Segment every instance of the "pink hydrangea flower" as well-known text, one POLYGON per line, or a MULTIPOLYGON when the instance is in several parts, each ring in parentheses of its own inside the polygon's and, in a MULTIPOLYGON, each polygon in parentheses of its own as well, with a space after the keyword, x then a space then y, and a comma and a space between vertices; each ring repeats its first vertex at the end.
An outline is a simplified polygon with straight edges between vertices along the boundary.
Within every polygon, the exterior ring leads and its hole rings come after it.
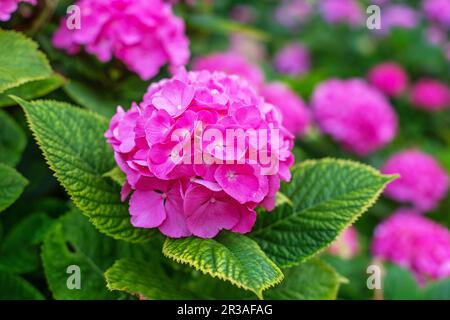
POLYGON ((264 83, 264 75, 257 65, 252 64, 240 54, 234 51, 225 52, 215 53, 200 57, 197 57, 193 62, 193 70, 221 71, 231 75, 238 75, 244 78, 255 86, 258 87, 264 83))
POLYGON ((408 83, 408 77, 405 71, 401 66, 396 63, 392 62, 387 62, 375 66, 369 71, 368 78, 369 82, 377 88, 382 92, 390 96, 398 96, 406 90, 408 83))
POLYGON ((435 80, 429 79, 421 79, 414 85, 411 91, 411 100, 414 105, 419 108, 430 111, 437 111, 446 108, 450 106, 450 88, 445 84, 435 80))
POLYGON ((385 195, 399 202, 411 202, 418 211, 426 211, 434 209, 442 198, 446 195, 449 185, 449 180, 446 172, 436 161, 433 157, 418 150, 410 149, 395 154, 389 158, 381 170, 385 174, 399 174, 400 177, 388 185, 385 191, 385 195))
POLYGON ((427 279, 442 279, 450 276, 450 233, 447 228, 434 222, 422 216, 413 210, 403 209, 399 209, 379 225, 375 228, 374 237, 372 243, 372 253, 377 258, 392 262, 408 269, 413 272, 420 283, 424 283, 427 279))
POLYGON ((389 5, 382 9, 381 29, 376 31, 382 34, 386 34, 390 32, 394 28, 412 29, 412 28, 416 27, 419 21, 419 16, 417 12, 412 8, 406 5, 396 4, 392 4, 394 5, 389 5))
POLYGON ((338 256, 344 259, 350 259, 356 255, 359 251, 358 235, 356 229, 352 226, 344 230, 344 232, 332 243, 328 249, 328 251, 330 254, 338 256))
POLYGON ((305 133, 309 127, 311 122, 311 117, 310 112, 304 101, 288 87, 284 84, 280 82, 273 82, 275 83, 270 83, 262 88, 261 93, 265 100, 278 108, 281 112, 283 116, 283 124, 289 131, 295 135, 301 135, 305 133))
POLYGON ((322 0, 318 3, 319 5, 319 9, 324 19, 329 23, 347 23, 351 25, 360 25, 364 19, 364 15, 361 7, 357 0, 322 0))
POLYGON ((8 21, 11 17, 12 13, 16 11, 18 7, 19 3, 23 2, 24 3, 28 3, 33 5, 37 5, 37 0, 1 0, 0 3, 0 21, 8 21))
POLYGON ((315 117, 321 128, 325 133, 329 134, 346 149, 359 155, 366 155, 382 147, 391 141, 395 136, 397 128, 397 118, 395 113, 388 101, 378 90, 367 84, 364 80, 358 79, 343 80, 337 79, 329 79, 318 85, 313 94, 312 101, 313 110, 315 117))
POLYGON ((215 237, 222 228, 243 234, 251 230, 256 218, 255 208, 260 205, 270 211, 275 206, 275 195, 280 186, 280 180, 290 181, 289 167, 294 163, 292 152, 293 136, 281 126, 281 116, 274 106, 266 102, 247 81, 235 75, 209 71, 189 72, 184 71, 171 78, 152 84, 139 105, 135 104, 127 111, 119 107, 105 136, 113 148, 117 164, 127 176, 127 181, 122 190, 122 199, 125 200, 131 191, 129 206, 133 226, 143 228, 158 228, 165 235, 176 238, 193 235, 205 238, 215 237), (249 134, 241 145, 234 139, 228 140, 228 131, 241 136, 245 132, 268 132, 266 136, 253 140, 249 134), (208 132, 225 133, 224 138, 207 139, 208 132), (265 151, 273 162, 269 163, 261 158, 261 150, 265 151), (251 158, 256 154, 259 158, 251 158))
POLYGON ((290 29, 296 27, 300 23, 306 20, 310 15, 312 11, 312 5, 306 0, 283 0, 277 8, 275 12, 275 18, 278 23, 283 26, 290 29))
POLYGON ((422 5, 423 10, 428 19, 439 24, 446 29, 450 29, 450 1, 446 0, 423 0, 422 5))
POLYGON ((303 74, 309 71, 310 67, 310 56, 308 51, 302 44, 298 43, 291 43, 282 48, 279 52, 275 55, 273 63, 276 71, 283 74, 286 74, 295 76, 303 74))
POLYGON ((66 25, 66 19, 62 19, 60 27, 53 37, 53 44, 58 48, 63 49, 70 54, 76 54, 83 46, 87 52, 96 56, 100 61, 107 62, 114 57, 120 60, 132 71, 138 74, 143 80, 147 80, 156 75, 162 66, 168 63, 174 68, 185 65, 189 58, 188 40, 184 32, 184 21, 173 14, 171 5, 161 0, 80 0, 75 3, 80 7, 81 17, 81 29, 69 29, 66 25))

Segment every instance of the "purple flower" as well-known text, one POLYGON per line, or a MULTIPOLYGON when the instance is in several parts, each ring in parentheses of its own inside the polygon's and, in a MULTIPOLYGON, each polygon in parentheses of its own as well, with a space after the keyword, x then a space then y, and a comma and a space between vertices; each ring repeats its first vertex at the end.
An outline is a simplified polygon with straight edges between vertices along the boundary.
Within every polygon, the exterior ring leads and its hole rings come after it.
POLYGON ((442 279, 450 276, 450 233, 447 228, 434 222, 422 216, 418 213, 412 210, 404 209, 399 209, 379 225, 375 230, 372 245, 372 253, 376 258, 392 262, 398 265, 408 269, 414 273, 418 281, 422 284, 429 279, 442 279))
POLYGON ((441 25, 443 28, 450 29, 450 0, 423 0, 422 5, 423 10, 425 14, 428 19, 441 25))
POLYGON ((62 19, 60 27, 53 37, 53 44, 58 48, 63 49, 70 54, 76 54, 83 46, 88 53, 94 54, 101 62, 107 62, 113 57, 120 60, 132 71, 138 74, 143 80, 147 80, 156 75, 162 66, 169 63, 172 68, 183 66, 188 62, 189 56, 188 40, 184 32, 184 22, 173 14, 171 6, 162 0, 80 0, 75 3, 80 7, 81 15, 81 28, 70 30, 66 25, 66 19, 62 19))
POLYGON ((277 8, 275 13, 275 17, 278 23, 283 26, 287 28, 293 28, 303 21, 311 14, 312 8, 311 4, 306 0, 283 0, 277 8))
POLYGON ((446 108, 450 107, 450 91, 449 87, 445 84, 435 80, 423 78, 416 82, 413 87, 411 91, 411 102, 417 107, 429 111, 437 111, 446 108))
POLYGON ((418 23, 419 17, 416 11, 412 8, 406 5, 389 5, 381 9, 381 28, 378 32, 382 34, 386 34, 390 32, 394 28, 398 28, 411 29, 415 27, 418 23))
POLYGON ((291 43, 282 48, 276 55, 273 62, 275 70, 280 73, 295 76, 303 74, 309 71, 310 67, 310 56, 308 50, 304 46, 299 43, 291 43))
POLYGON ((423 211, 433 210, 445 196, 448 190, 449 184, 448 176, 446 172, 436 161, 433 157, 418 150, 412 149, 396 153, 387 160, 381 171, 387 174, 399 174, 400 177, 388 185, 385 191, 386 196, 400 202, 405 202, 412 203, 416 210, 423 211))
POLYGON ((336 23, 345 23, 356 26, 361 24, 364 19, 364 15, 361 7, 357 0, 321 0, 319 3, 319 9, 324 19, 329 23, 335 24, 336 23))
POLYGON ((0 5, 0 21, 8 21, 11 17, 12 13, 16 11, 18 7, 19 3, 28 3, 33 5, 37 5, 37 0, 1 0, 0 5))
POLYGON ((391 141, 395 136, 397 128, 397 118, 395 113, 388 100, 377 90, 369 85, 363 79, 352 79, 348 80, 330 79, 318 85, 313 94, 312 101, 312 105, 315 117, 319 125, 324 132, 330 135, 346 149, 360 155, 366 155, 381 148, 391 141))

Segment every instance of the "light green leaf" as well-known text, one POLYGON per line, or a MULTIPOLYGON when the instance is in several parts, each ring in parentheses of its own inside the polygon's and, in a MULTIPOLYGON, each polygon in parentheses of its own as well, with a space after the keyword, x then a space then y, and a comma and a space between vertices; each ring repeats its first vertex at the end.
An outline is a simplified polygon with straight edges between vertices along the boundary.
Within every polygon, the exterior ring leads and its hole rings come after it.
POLYGON ((4 210, 12 204, 20 196, 28 182, 23 176, 14 169, 3 164, 0 164, 0 212, 4 210))
POLYGON ((425 295, 426 299, 433 300, 450 300, 450 278, 449 278, 438 281, 432 282, 426 286, 425 291, 425 295))
POLYGON ((28 282, 19 276, 0 271, 0 300, 43 300, 44 296, 28 282))
POLYGON ((142 260, 122 259, 115 262, 113 266, 106 271, 105 276, 107 281, 107 285, 110 290, 117 290, 126 292, 137 296, 142 299, 154 299, 172 300, 199 299, 200 296, 187 289, 183 288, 183 285, 171 279, 162 272, 156 272, 154 263, 149 263, 142 260))
POLYGON ((423 299, 423 294, 421 291, 421 289, 413 276, 409 271, 405 269, 395 265, 387 264, 385 267, 385 273, 383 279, 382 290, 384 299, 389 300, 414 300, 423 299))
POLYGON ((17 96, 27 100, 42 97, 59 88, 64 84, 65 80, 60 74, 54 74, 49 77, 44 79, 27 82, 21 85, 7 90, 0 94, 0 107, 4 107, 14 105, 17 103, 8 96, 10 95, 17 96))
POLYGON ((44 54, 39 51, 37 44, 20 33, 13 31, 0 30, 0 43, 2 44, 0 48, 0 92, 18 86, 27 82, 46 78, 50 76, 52 71, 50 66, 44 54))
POLYGON ((40 261, 39 256, 39 245, 43 238, 45 233, 51 225, 52 221, 45 213, 36 213, 25 218, 16 225, 5 237, 1 243, 0 248, 0 270, 4 270, 13 273, 26 273, 36 270, 39 266, 40 261))
POLYGON ((119 298, 118 294, 107 291, 104 273, 113 264, 116 259, 125 257, 148 258, 154 259, 156 267, 151 271, 159 272, 161 253, 148 243, 140 245, 135 245, 110 238, 98 232, 78 210, 74 209, 60 218, 46 236, 42 248, 42 259, 47 280, 54 299, 104 299, 119 298), (80 267, 81 281, 81 289, 70 290, 67 286, 67 280, 70 274, 67 274, 67 268, 72 265, 80 267))
POLYGON ((25 134, 23 130, 7 112, 0 110, 0 162, 10 166, 15 166, 20 159, 23 151, 26 145, 26 138, 25 134))
POLYGON ((111 179, 115 182, 120 186, 121 186, 125 183, 126 179, 126 176, 122 170, 119 169, 121 168, 116 167, 104 174, 104 177, 107 177, 111 179))
POLYGON ((104 118, 88 111, 60 102, 42 100, 29 103, 16 97, 15 100, 24 108, 28 121, 36 139, 48 163, 59 181, 67 191, 77 207, 81 209, 90 219, 93 224, 102 232, 115 238, 135 242, 147 241, 155 231, 136 228, 131 225, 127 205, 120 201, 120 187, 116 184, 111 183, 104 175, 115 167, 112 151, 103 136, 108 127, 108 121, 104 118))
POLYGON ((281 192, 292 201, 292 206, 287 204, 277 207, 272 213, 263 213, 259 215, 251 236, 277 265, 285 267, 292 266, 313 256, 326 247, 339 236, 342 231, 351 224, 377 200, 387 183, 393 180, 394 176, 384 176, 374 169, 368 166, 350 161, 327 159, 306 161, 296 166, 293 170, 292 181, 282 187, 281 192))
POLYGON ((254 292, 260 298, 262 298, 262 292, 267 289, 281 282, 283 278, 282 272, 264 253, 254 241, 247 237, 239 234, 227 232, 222 232, 219 236, 214 239, 202 239, 193 237, 181 239, 166 239, 163 248, 164 255, 178 262, 187 264, 204 273, 232 283, 236 286, 254 292))
POLYGON ((285 275, 285 280, 278 286, 272 289, 268 290, 265 294, 266 299, 283 300, 329 300, 336 299, 340 283, 340 277, 334 269, 321 260, 313 259, 290 269, 282 270, 285 275))

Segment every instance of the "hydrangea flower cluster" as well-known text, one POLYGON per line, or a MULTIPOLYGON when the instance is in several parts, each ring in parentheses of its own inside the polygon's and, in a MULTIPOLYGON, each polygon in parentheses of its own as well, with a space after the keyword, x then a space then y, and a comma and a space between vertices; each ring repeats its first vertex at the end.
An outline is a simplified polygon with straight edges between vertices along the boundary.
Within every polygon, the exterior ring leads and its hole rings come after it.
POLYGON ((161 0, 80 0, 75 3, 80 9, 82 26, 78 29, 68 29, 67 24, 67 19, 62 19, 60 27, 53 37, 53 43, 55 47, 63 49, 70 54, 76 54, 83 45, 87 52, 94 55, 102 62, 107 62, 113 57, 119 59, 132 71, 138 74, 143 80, 147 80, 156 75, 161 67, 167 63, 174 68, 185 65, 188 61, 190 54, 183 20, 173 14, 171 5, 161 0))
POLYGON ((400 174, 399 178, 389 184, 385 190, 385 195, 399 202, 409 202, 413 204, 416 210, 422 211, 426 211, 434 209, 442 198, 446 195, 449 185, 449 179, 446 172, 437 162, 433 157, 418 150, 414 149, 410 149, 395 154, 387 160, 381 171, 387 174, 400 174))
POLYGON ((222 228, 244 234, 251 230, 256 218, 255 208, 260 205, 271 211, 275 204, 275 195, 280 186, 280 180, 290 181, 290 167, 294 161, 292 153, 293 137, 281 125, 281 116, 274 106, 265 102, 248 82, 240 77, 219 72, 183 72, 172 78, 150 85, 141 105, 134 104, 126 113, 120 106, 105 135, 114 150, 116 162, 128 179, 122 190, 123 200, 132 191, 129 203, 132 225, 143 228, 156 228, 169 237, 184 237, 192 235, 205 238, 215 237, 222 228), (206 137, 208 130, 221 133, 255 130, 269 131, 266 139, 254 140, 246 138, 244 145, 232 140, 206 137), (269 173, 265 172, 268 164, 259 157, 253 162, 250 154, 260 154, 264 149, 277 164, 269 173))
POLYGON ((411 100, 414 105, 419 108, 429 111, 437 111, 445 108, 450 107, 450 88, 445 84, 435 80, 424 78, 415 83, 411 91, 411 100))
POLYGON ((302 44, 298 43, 290 43, 281 49, 275 56, 273 62, 275 70, 282 74, 286 74, 295 76, 303 74, 309 71, 310 67, 310 56, 308 51, 302 44))
POLYGON ((423 10, 428 19, 440 25, 448 30, 450 29, 450 1, 446 0, 423 0, 422 4, 423 10))
POLYGON ((408 83, 408 77, 405 71, 401 66, 396 63, 392 62, 386 62, 381 64, 377 65, 370 70, 368 75, 368 79, 370 83, 381 91, 389 96, 397 96, 401 94, 406 90, 408 83))
POLYGON ((381 28, 377 33, 383 34, 387 34, 394 28, 412 29, 412 28, 416 27, 419 21, 419 15, 414 9, 409 6, 400 4, 391 4, 393 5, 388 5, 382 9, 382 19, 381 28))
POLYGON ((412 271, 420 283, 424 283, 428 279, 442 279, 450 276, 450 232, 444 227, 430 220, 411 210, 405 209, 399 209, 379 225, 375 230, 372 245, 372 252, 375 257, 395 263, 412 271))
POLYGON ((2 0, 0 3, 0 21, 8 21, 11 17, 12 13, 16 11, 18 7, 19 3, 23 2, 24 3, 28 3, 33 5, 37 5, 37 0, 2 0))
POLYGON ((257 65, 250 64, 247 60, 237 53, 233 51, 222 53, 216 53, 197 58, 193 64, 193 70, 221 71, 231 75, 238 75, 253 84, 255 88, 267 101, 276 106, 283 116, 283 126, 287 128, 293 135, 303 134, 309 126, 311 121, 310 113, 303 100, 288 87, 281 83, 273 83, 265 84, 264 74, 257 65))
POLYGON ((313 94, 312 101, 312 105, 315 118, 321 128, 325 133, 329 134, 346 149, 361 156, 366 155, 382 147, 391 141, 395 136, 397 128, 397 117, 393 109, 385 97, 377 90, 368 84, 363 80, 355 78, 350 80, 330 79, 325 81, 318 85, 313 94))
POLYGON ((328 249, 328 253, 333 255, 338 256, 344 259, 350 259, 356 255, 359 250, 359 246, 358 237, 356 229, 352 226, 350 226, 331 244, 328 249))
POLYGON ((294 28, 299 24, 307 19, 310 15, 313 9, 311 3, 307 0, 283 0, 276 10, 275 13, 275 18, 278 23, 283 26, 287 28, 294 28))
POLYGON ((361 7, 357 0, 322 0, 318 3, 319 5, 319 9, 322 15, 327 22, 332 24, 337 23, 347 23, 351 25, 360 25, 364 18, 363 12, 361 7))

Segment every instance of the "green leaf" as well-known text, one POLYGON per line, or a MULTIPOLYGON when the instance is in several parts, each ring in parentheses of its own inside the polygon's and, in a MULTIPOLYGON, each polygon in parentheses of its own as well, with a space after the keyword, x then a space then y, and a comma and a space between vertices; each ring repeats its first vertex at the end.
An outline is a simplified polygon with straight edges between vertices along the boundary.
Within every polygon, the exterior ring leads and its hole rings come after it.
POLYGON ((0 111, 0 162, 10 166, 15 166, 20 159, 23 151, 26 145, 26 137, 24 132, 22 129, 9 114, 1 110, 0 111))
POLYGON ((12 31, 8 31, 0 30, 0 43, 2 44, 0 48, 0 93, 11 88, 16 87, 27 82, 46 78, 50 76, 52 71, 50 66, 44 54, 39 51, 37 44, 20 33, 12 31))
POLYGON ((66 80, 59 74, 54 74, 49 77, 41 80, 37 80, 31 81, 21 85, 7 90, 0 94, 0 107, 4 107, 14 105, 17 103, 8 96, 12 95, 17 96, 27 100, 32 99, 38 98, 46 95, 62 86, 66 80))
POLYGON ((108 121, 104 118, 93 113, 61 102, 40 100, 30 103, 16 97, 14 99, 22 106, 25 111, 28 121, 36 139, 50 167, 54 171, 57 178, 74 201, 75 205, 83 211, 100 231, 115 238, 135 242, 147 241, 155 232, 153 230, 136 228, 131 225, 127 205, 120 201, 120 188, 117 184, 113 184, 103 175, 111 170, 116 166, 110 146, 105 142, 104 133, 108 127, 108 121))
POLYGON ((374 169, 368 166, 350 161, 327 159, 306 161, 294 167, 292 181, 282 187, 281 192, 292 201, 292 206, 286 204, 276 208, 272 213, 264 213, 259 215, 251 236, 277 265, 284 267, 293 266, 313 256, 326 247, 339 236, 342 231, 351 224, 377 200, 387 183, 393 180, 394 176, 384 176, 374 169))
POLYGON ((236 286, 253 292, 262 300, 262 292, 267 289, 281 282, 283 278, 281 270, 269 259, 255 242, 247 237, 236 233, 222 232, 219 236, 214 239, 202 239, 193 237, 181 239, 173 239, 167 238, 163 248, 164 255, 181 263, 187 264, 204 273, 232 283, 236 286))
POLYGON ((395 265, 389 264, 385 266, 385 274, 383 278, 383 284, 382 288, 383 294, 384 299, 389 300, 419 300, 424 298, 421 289, 412 274, 407 270, 395 265))
POLYGON ((104 174, 104 177, 108 177, 119 185, 122 186, 126 181, 126 176, 122 170, 119 169, 121 168, 116 167, 104 174))
POLYGON ((36 270, 39 266, 40 261, 39 256, 39 244, 43 239, 44 235, 51 225, 52 221, 45 213, 36 213, 27 217, 18 223, 5 237, 1 243, 0 250, 0 270, 4 270, 13 273, 26 273, 36 270))
MULTIPOLYGON (((118 294, 107 291, 104 273, 113 264, 116 259, 126 257, 135 257, 140 259, 151 258, 158 262, 158 257, 162 258, 162 254, 148 243, 141 245, 135 245, 125 242, 112 239, 98 232, 78 210, 74 209, 60 218, 46 235, 42 248, 42 258, 47 281, 55 299, 104 299, 119 298, 118 294), (81 289, 68 289, 67 284, 68 277, 67 268, 72 265, 80 267, 81 281, 81 289)), ((151 272, 160 272, 156 267, 151 272)), ((160 267, 157 262, 156 266, 160 267)))
POLYGON ((23 176, 14 169, 3 164, 0 164, 0 212, 4 210, 12 204, 20 196, 28 182, 23 176))
POLYGON ((449 278, 434 282, 432 282, 426 286, 425 291, 425 295, 426 299, 433 300, 450 300, 450 278, 449 278))
POLYGON ((106 271, 105 275, 107 282, 107 287, 111 290, 117 290, 126 292, 137 296, 144 299, 158 299, 169 300, 200 299, 198 295, 187 289, 183 288, 183 285, 171 279, 162 272, 155 272, 155 267, 154 263, 150 263, 142 260, 122 259, 115 262, 113 266, 106 271))
POLYGON ((266 299, 283 300, 329 300, 336 299, 340 283, 340 277, 334 269, 321 260, 313 259, 295 267, 284 270, 285 280, 278 286, 267 291, 265 295, 266 299))
POLYGON ((4 272, 0 271, 0 300, 43 300, 44 296, 28 282, 22 278, 18 276, 4 272))

